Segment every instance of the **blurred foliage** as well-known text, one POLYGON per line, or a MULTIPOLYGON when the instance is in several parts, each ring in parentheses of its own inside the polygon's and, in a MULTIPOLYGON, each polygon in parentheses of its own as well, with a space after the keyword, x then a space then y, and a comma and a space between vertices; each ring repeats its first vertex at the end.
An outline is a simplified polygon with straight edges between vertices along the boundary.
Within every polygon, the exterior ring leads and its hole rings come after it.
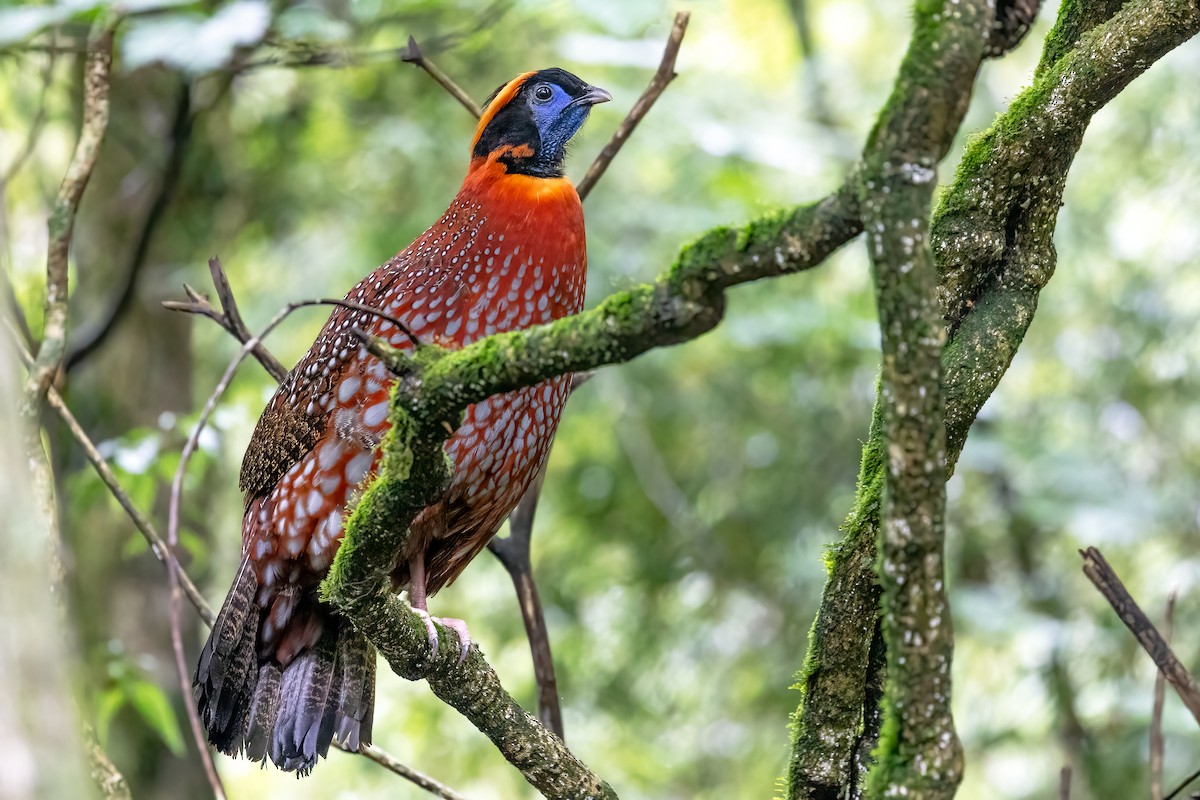
MULTIPOLYGON (((410 35, 477 99, 522 70, 559 64, 612 91, 574 145, 571 174, 580 176, 656 66, 674 2, 306 0, 277 14, 259 0, 181 4, 129 20, 119 40, 112 129, 80 215, 72 275, 75 330, 98 318, 122 280, 162 171, 176 102, 186 97, 196 117, 180 177, 138 280, 136 302, 108 343, 72 374, 68 401, 99 439, 140 506, 163 520, 167 488, 193 415, 237 348, 214 324, 174 317, 157 306, 184 282, 207 288, 206 257, 221 255, 252 328, 290 299, 338 294, 414 238, 442 211, 462 178, 473 120, 425 75, 389 57, 410 35), (314 58, 344 65, 294 68, 266 65, 314 58)), ((789 689, 824 580, 822 553, 848 508, 873 394, 879 340, 861 243, 812 273, 737 290, 723 326, 702 340, 602 372, 574 396, 560 430, 535 535, 535 559, 556 655, 569 744, 628 798, 766 797, 787 761, 786 722, 799 697, 789 689)), ((955 706, 969 761, 963 799, 1049 797, 1063 763, 1076 767, 1075 798, 1143 795, 1153 667, 1079 571, 1078 546, 1098 544, 1148 610, 1162 609, 1169 588, 1180 589, 1179 621, 1200 613, 1200 404, 1200 231, 1191 220, 1200 202, 1200 99, 1194 90, 1200 51, 1194 42, 1169 56, 1096 117, 1071 176, 1056 238, 1060 264, 1020 355, 976 426, 951 484, 949 561, 958 640, 955 706)), ((674 82, 588 200, 591 300, 665 269, 682 243, 710 227, 818 196, 836 185, 886 95, 909 30, 905 4, 836 0, 696 0, 674 82), (801 53, 794 13, 808 14, 814 51, 801 53)), ((166 636, 164 576, 66 438, 54 439, 84 652, 95 709, 128 703, 136 713, 115 715, 108 744, 140 796, 203 797, 193 760, 176 761, 178 724, 157 698, 165 691, 181 716, 166 636)), ((190 569, 217 604, 239 554, 238 462, 272 382, 257 366, 246 366, 227 396, 187 480, 184 522, 190 569)), ((475 799, 529 796, 523 781, 467 723, 417 685, 380 672, 376 742, 475 799)), ((40 312, 47 207, 77 134, 79 59, 57 56, 31 160, 4 189, 0 251, 35 330, 40 312)), ((439 614, 463 617, 512 692, 530 708, 536 695, 520 618, 504 569, 486 554, 433 602, 439 614)), ((230 759, 220 763, 232 795, 348 798, 425 796, 367 761, 335 754, 304 782, 230 759)), ((0 54, 0 170, 21 150, 41 102, 46 54, 17 48, 0 54)), ((981 130, 1029 79, 1055 8, 1047 8, 1023 48, 984 67, 964 132, 981 130)), ((0 10, 0 29, 10 43, 54 23, 56 46, 79 47, 95 2, 0 10)), ((1194 767, 1195 725, 1172 697, 1166 715, 1168 786, 1194 767)), ((323 319, 299 314, 268 343, 286 364, 301 355, 323 319)), ((1200 666, 1200 637, 1180 623, 1178 654, 1200 666)), ((192 653, 201 633, 190 619, 192 653)))

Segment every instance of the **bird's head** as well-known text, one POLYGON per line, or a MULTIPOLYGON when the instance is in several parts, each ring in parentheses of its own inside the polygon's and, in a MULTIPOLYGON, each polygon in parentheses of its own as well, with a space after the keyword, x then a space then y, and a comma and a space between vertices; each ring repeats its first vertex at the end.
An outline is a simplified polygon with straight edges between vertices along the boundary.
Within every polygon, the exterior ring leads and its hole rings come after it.
POLYGON ((611 100, 608 91, 590 85, 563 69, 551 68, 520 75, 498 88, 485 104, 472 145, 472 163, 500 162, 509 173, 549 178, 560 178, 567 143, 585 122, 593 105, 611 100))

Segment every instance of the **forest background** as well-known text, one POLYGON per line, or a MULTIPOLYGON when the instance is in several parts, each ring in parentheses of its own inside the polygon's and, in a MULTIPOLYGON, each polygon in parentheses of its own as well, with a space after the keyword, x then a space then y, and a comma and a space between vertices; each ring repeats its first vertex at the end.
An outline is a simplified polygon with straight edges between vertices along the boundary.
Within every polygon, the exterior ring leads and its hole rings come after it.
MULTIPOLYGON (((219 327, 160 308, 185 282, 207 288, 207 258, 220 254, 247 320, 256 330, 287 300, 338 295, 422 231, 444 208, 463 175, 473 119, 424 73, 384 55, 413 37, 477 99, 518 71, 558 64, 613 92, 576 141, 569 173, 578 178, 657 67, 675 4, 635 2, 314 2, 291 5, 272 22, 280 61, 328 52, 335 64, 227 69, 240 47, 260 37, 272 13, 265 2, 238 0, 128 21, 113 77, 111 126, 75 229, 72 317, 79 341, 103 325, 135 264, 131 293, 106 337, 71 367, 69 403, 140 506, 162 519, 180 447, 237 345, 219 327)), ((1144 792, 1153 666, 1080 571, 1077 548, 1098 545, 1156 619, 1170 590, 1179 591, 1177 652, 1186 664, 1200 664, 1200 640, 1185 624, 1200 611, 1200 335, 1200 225, 1199 48, 1192 42, 1171 53, 1095 116, 1070 174, 1055 238, 1060 263, 1018 356, 975 426, 949 486, 948 580, 956 625, 955 714, 967 757, 962 799, 1048 797, 1064 764, 1075 768, 1075 797, 1134 797, 1144 792)), ((628 797, 707 798, 767 796, 787 767, 794 681, 825 578, 823 555, 851 504, 879 366, 879 337, 865 247, 859 239, 820 270, 731 292, 726 322, 698 341, 599 372, 573 396, 555 446, 535 529, 534 552, 571 748, 628 797)), ((692 19, 673 82, 593 192, 587 207, 592 300, 661 273, 684 243, 710 228, 828 193, 855 161, 907 44, 911 20, 905 4, 830 0, 691 2, 692 19)), ((204 796, 171 661, 164 571, 66 435, 54 447, 84 708, 137 797, 204 796)), ((79 130, 80 59, 31 51, 13 27, 0 32, 0 256, 31 322, 40 322, 49 209, 79 130)), ((273 380, 248 363, 223 401, 189 471, 181 531, 188 569, 215 606, 239 555, 237 465, 273 380)), ((421 685, 381 672, 375 742, 472 798, 526 797, 532 791, 480 734, 421 685)), ((433 603, 436 613, 464 618, 510 692, 532 709, 537 694, 521 619, 505 569, 486 553, 433 603)), ((217 761, 231 797, 425 797, 368 761, 336 754, 304 782, 241 761, 217 761)), ((1023 47, 984 65, 960 136, 983 130, 1030 80, 1056 7, 1047 5, 1023 47)), ((1194 768, 1194 721, 1169 697, 1164 722, 1169 786, 1194 768)), ((326 315, 314 309, 296 314, 268 343, 286 365, 302 354, 326 315)), ((192 656, 203 632, 189 614, 184 638, 192 656)), ((939 173, 948 182, 964 141, 959 140, 939 173)))

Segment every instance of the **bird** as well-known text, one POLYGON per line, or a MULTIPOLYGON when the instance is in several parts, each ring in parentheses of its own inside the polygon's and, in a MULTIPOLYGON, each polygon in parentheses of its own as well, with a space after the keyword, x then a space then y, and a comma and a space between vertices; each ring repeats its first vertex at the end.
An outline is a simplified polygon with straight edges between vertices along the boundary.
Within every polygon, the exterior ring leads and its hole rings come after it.
MULTIPOLYGON (((474 134, 466 177, 446 212, 416 240, 353 287, 345 298, 355 305, 335 308, 311 347, 281 383, 259 419, 243 459, 239 484, 245 495, 241 558, 227 597, 199 657, 193 680, 194 701, 209 741, 218 750, 307 775, 334 742, 353 752, 371 743, 374 711, 375 652, 368 640, 319 598, 318 591, 340 544, 351 509, 378 467, 394 377, 363 345, 362 332, 407 350, 416 342, 456 348, 497 332, 524 328, 578 313, 583 307, 587 267, 584 219, 579 194, 563 172, 567 146, 595 105, 612 99, 609 93, 558 67, 523 73, 500 86, 486 101, 474 134)), ((495 534, 544 465, 572 380, 569 374, 471 405, 444 447, 455 469, 448 491, 416 516, 391 576, 395 591, 407 590, 411 607, 424 617, 435 653, 437 637, 427 598, 453 581, 495 534)), ((437 620, 459 631, 464 658, 471 638, 464 622, 437 620)))

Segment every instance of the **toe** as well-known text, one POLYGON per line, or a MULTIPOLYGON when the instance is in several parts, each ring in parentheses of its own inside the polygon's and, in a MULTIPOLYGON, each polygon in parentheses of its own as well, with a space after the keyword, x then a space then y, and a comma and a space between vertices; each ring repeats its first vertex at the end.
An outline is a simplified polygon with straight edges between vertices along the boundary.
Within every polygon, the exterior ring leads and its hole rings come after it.
POLYGON ((427 638, 430 648, 430 658, 432 659, 437 657, 439 650, 439 637, 438 632, 434 623, 434 618, 429 615, 426 611, 419 609, 413 609, 422 619, 425 625, 427 632, 427 638))
POLYGON ((459 663, 461 664, 466 658, 473 643, 467 625, 463 620, 451 618, 442 618, 437 620, 443 625, 453 630, 458 634, 460 643, 460 654, 459 663))

